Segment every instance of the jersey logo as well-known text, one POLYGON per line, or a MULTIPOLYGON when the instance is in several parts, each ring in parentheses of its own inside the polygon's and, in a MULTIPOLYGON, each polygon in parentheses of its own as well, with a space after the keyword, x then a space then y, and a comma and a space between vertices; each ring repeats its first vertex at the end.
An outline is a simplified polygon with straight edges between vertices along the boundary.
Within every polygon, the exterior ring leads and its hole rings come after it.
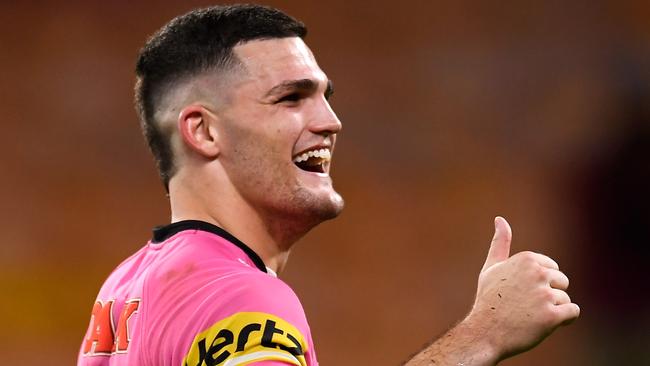
POLYGON ((83 354, 87 356, 110 355, 114 353, 126 353, 131 339, 129 331, 129 320, 138 309, 140 303, 140 299, 131 299, 126 302, 118 319, 117 327, 116 329, 113 314, 114 300, 104 302, 100 300, 96 301, 93 307, 90 323, 84 342, 83 354))
POLYGON ((269 314, 257 312, 239 312, 216 323, 195 337, 183 362, 182 366, 231 366, 240 365, 267 360, 276 360, 299 366, 306 366, 304 354, 307 348, 303 335, 292 325, 279 317, 269 314))

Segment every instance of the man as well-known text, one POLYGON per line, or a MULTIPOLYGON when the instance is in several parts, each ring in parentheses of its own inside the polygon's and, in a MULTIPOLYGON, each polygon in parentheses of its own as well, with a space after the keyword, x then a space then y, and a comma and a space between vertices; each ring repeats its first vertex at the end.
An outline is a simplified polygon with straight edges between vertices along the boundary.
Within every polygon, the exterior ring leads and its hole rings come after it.
MULTIPOLYGON (((253 5, 237 5, 196 10, 173 20, 151 38, 141 52, 137 65, 136 101, 146 137, 154 155, 171 203, 172 224, 155 230, 153 239, 113 272, 100 290, 78 359, 78 365, 318 365, 309 328, 301 304, 291 289, 274 275, 284 269, 292 245, 318 223, 336 217, 344 207, 342 198, 333 188, 329 173, 333 150, 341 124, 327 102, 333 87, 303 40, 306 30, 303 24, 277 10, 253 5)), ((411 360, 406 365, 489 365, 535 346, 558 326, 577 317, 580 309, 567 296, 568 280, 551 258, 528 251, 509 257, 511 231, 505 219, 495 219, 495 235, 479 280, 476 302, 467 318, 411 360)))

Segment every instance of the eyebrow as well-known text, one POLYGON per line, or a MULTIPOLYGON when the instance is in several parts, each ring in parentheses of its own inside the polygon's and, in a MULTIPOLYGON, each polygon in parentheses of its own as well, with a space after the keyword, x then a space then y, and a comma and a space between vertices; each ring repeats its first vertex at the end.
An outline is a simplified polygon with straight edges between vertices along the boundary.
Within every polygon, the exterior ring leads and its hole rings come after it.
MULTIPOLYGON (((286 80, 277 85, 273 87, 266 93, 266 97, 283 94, 283 93, 291 91, 301 91, 310 92, 316 90, 318 87, 318 83, 311 79, 299 79, 297 80, 286 80)), ((327 87, 325 92, 325 96, 328 97, 333 93, 333 85, 331 80, 327 80, 327 87)))

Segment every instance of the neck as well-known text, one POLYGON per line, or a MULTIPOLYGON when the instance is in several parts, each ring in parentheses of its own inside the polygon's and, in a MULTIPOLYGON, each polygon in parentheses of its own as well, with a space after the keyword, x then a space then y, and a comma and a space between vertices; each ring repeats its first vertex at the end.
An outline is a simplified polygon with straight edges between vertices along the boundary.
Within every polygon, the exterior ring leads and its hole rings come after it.
POLYGON ((180 171, 170 182, 170 191, 171 221, 176 222, 184 220, 199 220, 211 223, 220 227, 232 234, 252 249, 264 262, 267 267, 278 273, 284 269, 293 243, 306 233, 309 229, 293 232, 289 232, 278 228, 285 227, 297 227, 293 225, 283 225, 275 220, 266 219, 265 215, 249 205, 239 194, 231 185, 219 183, 209 179, 202 179, 195 174, 184 176, 180 171))

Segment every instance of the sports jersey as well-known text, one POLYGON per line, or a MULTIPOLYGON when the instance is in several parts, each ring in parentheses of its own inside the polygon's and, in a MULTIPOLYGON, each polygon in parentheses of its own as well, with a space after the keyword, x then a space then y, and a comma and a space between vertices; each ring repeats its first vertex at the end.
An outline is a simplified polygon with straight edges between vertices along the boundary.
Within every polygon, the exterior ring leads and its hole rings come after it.
POLYGON ((318 366, 309 327, 301 304, 293 291, 264 266, 263 262, 249 247, 221 228, 202 221, 188 220, 155 229, 153 239, 114 270, 103 285, 93 306, 90 324, 78 355, 78 365, 89 366, 125 365, 162 366, 196 366, 274 365, 318 366))

